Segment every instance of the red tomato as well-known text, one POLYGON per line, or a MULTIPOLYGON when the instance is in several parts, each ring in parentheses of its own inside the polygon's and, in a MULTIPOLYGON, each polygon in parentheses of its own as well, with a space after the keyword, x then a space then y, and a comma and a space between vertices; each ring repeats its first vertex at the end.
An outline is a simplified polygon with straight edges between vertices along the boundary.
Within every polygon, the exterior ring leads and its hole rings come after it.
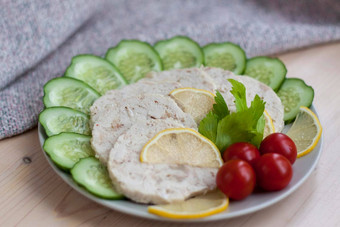
POLYGON ((291 163, 292 165, 295 161, 297 156, 297 149, 295 144, 291 138, 284 134, 280 133, 273 133, 268 136, 261 142, 259 150, 261 154, 272 153, 277 153, 282 155, 286 157, 291 163))
POLYGON ((219 170, 217 174, 216 179, 217 187, 226 195, 230 198, 235 200, 239 200, 243 199, 252 193, 255 186, 256 180, 256 176, 254 171, 252 167, 246 162, 242 160, 230 160, 223 165, 219 170))
POLYGON ((275 153, 269 153, 261 156, 256 163, 255 168, 257 182, 260 187, 268 191, 275 191, 280 190, 284 188, 288 185, 291 180, 293 174, 293 170, 291 164, 287 158, 282 155, 275 153))
POLYGON ((249 143, 244 142, 241 142, 233 144, 227 148, 223 154, 223 159, 225 162, 229 160, 236 159, 240 159, 248 162, 253 168, 256 161, 260 156, 260 154, 257 148, 253 145, 249 143))

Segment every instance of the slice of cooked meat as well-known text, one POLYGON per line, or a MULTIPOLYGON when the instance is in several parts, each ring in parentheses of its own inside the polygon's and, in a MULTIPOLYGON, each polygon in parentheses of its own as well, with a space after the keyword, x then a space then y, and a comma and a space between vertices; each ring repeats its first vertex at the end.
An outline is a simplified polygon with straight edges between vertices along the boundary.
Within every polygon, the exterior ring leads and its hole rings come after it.
POLYGON ((110 153, 108 165, 108 169, 111 178, 116 189, 132 200, 142 203, 149 203, 160 204, 181 201, 193 196, 203 193, 216 187, 215 178, 218 168, 204 168, 185 165, 163 164, 150 164, 140 162, 140 153, 144 145, 154 136, 160 131, 168 128, 191 127, 188 123, 171 119, 161 120, 157 120, 137 121, 132 127, 119 137, 110 153))
POLYGON ((109 152, 115 143, 118 137, 128 129, 138 120, 159 119, 174 119, 192 128, 196 128, 196 124, 190 115, 183 112, 177 105, 174 100, 167 96, 156 94, 148 94, 142 93, 138 95, 125 95, 121 93, 111 93, 101 97, 95 102, 91 108, 92 134, 91 144, 96 154, 96 157, 99 158, 102 163, 106 164, 109 156, 109 152))
POLYGON ((176 69, 168 71, 158 72, 151 72, 147 74, 145 80, 149 79, 153 81, 174 81, 179 83, 184 87, 189 87, 208 90, 209 91, 214 93, 216 88, 217 88, 213 80, 200 69, 198 68, 188 68, 186 69, 176 69))
POLYGON ((280 99, 277 95, 271 88, 264 84, 250 77, 246 76, 239 76, 235 75, 231 72, 222 69, 216 68, 211 68, 207 67, 205 68, 201 68, 201 70, 211 77, 217 86, 217 88, 224 98, 231 112, 232 111, 236 111, 235 103, 234 102, 234 98, 230 92, 231 88, 231 84, 226 79, 234 79, 244 84, 246 88, 247 101, 248 107, 254 98, 257 93, 266 103, 265 108, 271 117, 276 131, 281 132, 284 126, 284 119, 283 121, 284 113, 284 108, 280 99))
POLYGON ((106 111, 98 111, 97 109, 102 106, 109 108, 109 104, 115 102, 123 97, 136 96, 140 94, 144 94, 149 93, 156 94, 167 95, 174 89, 182 87, 180 83, 172 81, 161 81, 163 82, 141 79, 136 83, 128 85, 120 89, 108 91, 105 95, 95 101, 95 102, 91 108, 91 127, 94 125, 92 124, 106 115, 106 111), (104 112, 104 116, 100 115, 104 112))

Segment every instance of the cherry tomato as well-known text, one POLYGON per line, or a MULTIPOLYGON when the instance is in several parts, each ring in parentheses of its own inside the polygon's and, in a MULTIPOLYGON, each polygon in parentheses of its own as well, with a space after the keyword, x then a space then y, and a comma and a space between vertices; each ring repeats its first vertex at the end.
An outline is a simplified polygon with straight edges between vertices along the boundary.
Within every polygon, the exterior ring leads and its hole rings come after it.
POLYGON ((256 175, 253 169, 246 161, 240 160, 230 160, 223 165, 219 170, 217 174, 216 179, 217 186, 224 194, 230 198, 235 200, 239 200, 243 199, 252 193, 255 186, 256 180, 256 175))
POLYGON ((291 138, 286 135, 282 133, 273 133, 268 136, 261 142, 259 150, 261 154, 272 153, 277 153, 282 155, 286 157, 291 163, 292 165, 295 161, 297 156, 297 149, 295 144, 291 138))
POLYGON ((293 170, 290 161, 282 155, 275 153, 269 153, 261 156, 258 160, 255 165, 255 169, 257 182, 260 187, 268 191, 275 191, 280 190, 284 188, 288 185, 291 180, 293 174, 293 170))
POLYGON ((248 162, 253 168, 256 161, 260 156, 260 154, 257 148, 253 145, 249 143, 244 142, 241 142, 233 144, 227 148, 223 154, 223 159, 225 162, 229 160, 236 159, 240 159, 248 162))

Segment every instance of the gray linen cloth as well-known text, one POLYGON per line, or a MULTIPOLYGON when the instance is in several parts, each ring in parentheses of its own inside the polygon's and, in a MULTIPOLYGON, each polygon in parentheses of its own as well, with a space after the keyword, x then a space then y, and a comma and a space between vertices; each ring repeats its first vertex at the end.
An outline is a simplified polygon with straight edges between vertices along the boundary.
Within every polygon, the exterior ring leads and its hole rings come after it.
POLYGON ((43 109, 42 98, 43 93, 42 89, 44 84, 52 78, 62 76, 72 57, 79 54, 88 53, 103 55, 109 47, 115 46, 121 39, 137 39, 153 43, 158 40, 169 38, 176 35, 186 35, 197 41, 201 46, 211 42, 220 42, 229 41, 237 43, 244 49, 249 57, 260 55, 268 55, 314 44, 333 41, 340 39, 340 0, 334 0, 288 0, 272 1, 256 0, 244 1, 240 0, 218 1, 210 1, 206 0, 194 1, 165 0, 161 1, 133 0, 127 1, 115 1, 67 0, 61 1, 29 0, 2 0, 0 6, 0 139, 18 134, 36 126, 39 112, 43 109))

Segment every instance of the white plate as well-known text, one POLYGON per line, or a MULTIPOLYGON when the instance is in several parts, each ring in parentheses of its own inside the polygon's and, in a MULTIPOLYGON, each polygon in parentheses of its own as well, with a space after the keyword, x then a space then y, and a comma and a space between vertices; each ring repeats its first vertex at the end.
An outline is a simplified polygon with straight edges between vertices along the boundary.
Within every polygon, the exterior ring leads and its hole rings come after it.
MULTIPOLYGON (((313 151, 307 155, 297 159, 293 166, 293 177, 289 185, 283 190, 276 192, 254 193, 242 201, 232 201, 226 211, 205 218, 195 219, 167 219, 151 214, 147 212, 147 206, 139 204, 126 200, 105 200, 94 196, 78 185, 73 181, 70 175, 57 168, 47 155, 43 152, 48 161, 51 166, 60 177, 74 189, 86 197, 97 203, 117 211, 144 218, 167 221, 182 222, 201 222, 221 220, 248 214, 262 209, 274 204, 285 198, 297 189, 310 175, 314 169, 319 159, 322 149, 323 136, 321 136, 319 143, 313 151)), ((39 124, 38 132, 41 147, 47 137, 42 126, 39 124)), ((312 105, 311 109, 316 113, 316 112, 312 105)), ((286 126, 284 130, 285 132, 289 126, 286 126)))

